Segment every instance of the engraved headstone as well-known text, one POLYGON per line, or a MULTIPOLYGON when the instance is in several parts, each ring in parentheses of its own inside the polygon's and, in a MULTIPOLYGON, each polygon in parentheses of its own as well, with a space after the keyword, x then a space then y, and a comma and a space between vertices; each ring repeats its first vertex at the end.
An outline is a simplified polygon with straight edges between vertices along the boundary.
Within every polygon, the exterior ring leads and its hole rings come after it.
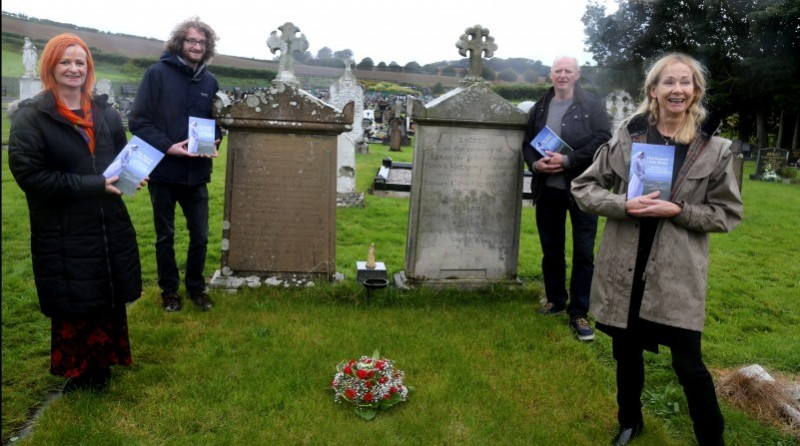
POLYGON ((364 113, 364 88, 358 82, 351 69, 352 60, 345 60, 345 73, 330 87, 330 104, 338 109, 342 109, 349 103, 354 103, 354 113, 352 130, 338 136, 337 155, 337 201, 340 206, 363 205, 363 195, 356 192, 356 147, 364 142, 364 131, 362 125, 362 120, 364 113))
POLYGON ((488 35, 489 31, 477 25, 464 34, 475 36, 471 41, 479 40, 487 44, 467 46, 463 37, 456 46, 468 48, 477 64, 458 88, 425 105, 418 101, 414 108, 414 119, 417 124, 413 162, 405 271, 395 277, 400 286, 438 286, 479 287, 494 283, 517 283, 523 165, 521 149, 527 115, 492 91, 488 83, 481 78, 480 53, 485 51, 489 57, 497 47, 488 35))
POLYGON ((751 179, 755 179, 771 181, 778 180, 777 174, 780 170, 788 165, 789 150, 777 148, 765 148, 759 150, 756 166, 756 173, 751 175, 751 179))
MULTIPOLYGON (((295 86, 294 72, 286 71, 279 79, 273 80, 273 88, 244 95, 242 99, 226 105, 221 97, 214 102, 214 113, 218 123, 229 131, 222 241, 221 268, 212 278, 211 286, 234 288, 245 285, 254 286, 262 284, 307 284, 311 280, 332 280, 335 275, 336 194, 337 136, 352 129, 354 103, 337 109, 295 86)), ((297 29, 289 22, 280 29, 297 29)), ((294 58, 289 50, 280 56, 294 58)), ((281 66, 291 67, 292 63, 287 60, 281 66)))

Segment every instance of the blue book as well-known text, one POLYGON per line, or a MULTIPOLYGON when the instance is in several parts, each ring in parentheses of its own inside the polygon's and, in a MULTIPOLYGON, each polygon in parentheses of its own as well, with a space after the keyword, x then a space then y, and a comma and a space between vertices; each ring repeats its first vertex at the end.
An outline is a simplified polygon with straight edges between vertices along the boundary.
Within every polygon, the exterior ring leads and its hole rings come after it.
POLYGON ((119 180, 113 184, 113 185, 124 194, 132 196, 137 190, 142 181, 149 175, 165 155, 138 137, 134 136, 115 158, 102 174, 107 178, 118 176, 119 180))
POLYGON ((565 155, 573 152, 573 149, 547 126, 545 126, 529 144, 543 156, 547 156, 545 151, 548 151, 565 155))
POLYGON ((215 135, 216 137, 215 126, 215 121, 211 119, 198 118, 189 116, 188 152, 193 154, 208 155, 214 155, 216 152, 215 135))
POLYGON ((675 152, 675 146, 671 146, 637 143, 632 144, 627 197, 629 199, 656 191, 660 191, 659 199, 670 200, 675 152))

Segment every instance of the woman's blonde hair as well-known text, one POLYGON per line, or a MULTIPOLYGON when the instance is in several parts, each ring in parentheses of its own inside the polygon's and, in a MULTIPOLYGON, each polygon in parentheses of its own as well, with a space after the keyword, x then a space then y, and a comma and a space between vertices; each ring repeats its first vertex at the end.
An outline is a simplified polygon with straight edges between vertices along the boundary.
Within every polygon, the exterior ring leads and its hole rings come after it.
POLYGON ((647 74, 643 88, 643 92, 645 99, 633 115, 649 113, 649 124, 654 125, 659 121, 659 108, 657 100, 651 96, 652 89, 656 87, 665 68, 676 63, 683 63, 691 69, 694 86, 694 95, 686 112, 686 116, 681 126, 673 137, 676 142, 686 144, 690 143, 695 137, 699 127, 705 119, 707 112, 704 106, 706 83, 705 75, 707 71, 702 64, 690 56, 680 53, 672 53, 664 56, 654 63, 647 74))
POLYGON ((54 69, 60 62, 64 53, 70 46, 77 45, 85 51, 87 65, 85 82, 81 88, 83 95, 88 98, 92 98, 95 80, 94 65, 90 50, 84 41, 79 37, 70 33, 66 33, 53 37, 46 45, 42 54, 40 66, 40 75, 42 83, 42 89, 45 91, 55 91, 57 84, 55 77, 53 73, 54 69))

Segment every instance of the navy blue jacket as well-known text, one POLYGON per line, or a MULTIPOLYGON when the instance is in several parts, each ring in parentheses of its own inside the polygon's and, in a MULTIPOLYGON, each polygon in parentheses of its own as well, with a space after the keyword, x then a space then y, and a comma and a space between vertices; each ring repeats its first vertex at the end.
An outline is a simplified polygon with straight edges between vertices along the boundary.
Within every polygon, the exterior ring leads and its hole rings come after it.
MULTIPOLYGON (((219 83, 203 64, 195 71, 173 53, 166 51, 162 54, 160 62, 153 65, 146 71, 135 97, 134 103, 129 119, 129 128, 131 132, 165 154, 171 145, 188 139, 188 116, 211 119, 213 98, 219 89, 219 83)), ((212 167, 212 159, 202 157, 185 157, 165 156, 150 175, 150 183, 165 183, 187 185, 196 185, 209 183, 212 167)), ((220 129, 217 125, 216 132, 217 140, 222 138, 220 129)))
MULTIPOLYGON (((609 118, 602 102, 594 95, 583 90, 577 83, 574 88, 573 103, 563 116, 560 133, 561 138, 575 151, 567 155, 570 168, 564 172, 569 183, 591 165, 596 150, 611 137, 609 118)), ((532 174, 531 189, 535 201, 539 196, 540 188, 544 183, 547 177, 534 171, 533 164, 542 157, 534 148, 530 146, 530 142, 547 123, 547 114, 550 102, 556 94, 552 86, 530 111, 522 148, 525 161, 532 174)))
POLYGON ((12 120, 9 141, 9 166, 14 178, 26 195, 30 217, 32 265, 41 311, 50 318, 107 313, 139 298, 142 290, 140 261, 135 231, 122 197, 105 192, 105 178, 101 174, 126 144, 126 136, 120 115, 106 103, 106 95, 96 97, 92 104, 95 135, 95 152, 93 156, 80 133, 66 119, 56 112, 55 99, 51 92, 45 92, 21 103, 12 120))

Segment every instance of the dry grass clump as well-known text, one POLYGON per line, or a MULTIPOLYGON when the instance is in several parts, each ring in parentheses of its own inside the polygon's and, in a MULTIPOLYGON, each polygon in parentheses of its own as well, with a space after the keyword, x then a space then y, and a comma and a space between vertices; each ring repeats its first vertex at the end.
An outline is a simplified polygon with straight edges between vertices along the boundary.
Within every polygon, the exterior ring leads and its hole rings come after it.
POLYGON ((733 406, 744 411, 753 417, 763 422, 771 424, 800 439, 800 403, 792 397, 791 387, 799 387, 800 383, 791 384, 793 380, 776 377, 772 380, 735 371, 721 372, 721 378, 717 391, 733 406))

